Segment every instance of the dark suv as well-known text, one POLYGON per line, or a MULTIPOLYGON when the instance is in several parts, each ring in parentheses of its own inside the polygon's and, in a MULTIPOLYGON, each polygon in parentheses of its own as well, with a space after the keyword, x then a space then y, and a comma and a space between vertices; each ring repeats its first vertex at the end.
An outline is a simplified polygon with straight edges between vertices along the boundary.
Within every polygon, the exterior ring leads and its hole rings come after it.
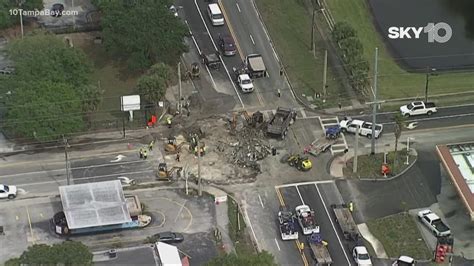
POLYGON ((225 56, 232 56, 236 54, 236 52, 237 52, 235 43, 233 39, 230 35, 225 34, 223 35, 219 35, 218 44, 222 52, 225 56))

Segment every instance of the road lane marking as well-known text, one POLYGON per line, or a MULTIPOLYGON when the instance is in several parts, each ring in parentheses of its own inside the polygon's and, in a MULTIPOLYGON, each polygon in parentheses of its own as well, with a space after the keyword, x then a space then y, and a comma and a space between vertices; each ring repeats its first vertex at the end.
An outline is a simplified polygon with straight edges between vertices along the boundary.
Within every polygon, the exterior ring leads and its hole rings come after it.
POLYGON ((25 206, 27 214, 27 217, 29 225, 31 238, 31 243, 32 241, 34 245, 36 241, 35 240, 33 231, 32 226, 31 218, 29 212, 29 210, 27 206, 25 206))
MULTIPOLYGON (((223 5, 221 0, 218 1, 218 2, 224 17, 227 22, 227 26, 231 35, 234 40, 235 43, 239 54, 241 58, 241 60, 244 60, 244 55, 235 33, 229 19, 227 15, 227 13, 223 5)), ((261 106, 265 106, 263 99, 259 91, 255 86, 255 90, 258 101, 261 106)), ((235 87, 234 83, 229 73, 229 78, 234 86, 235 87)), ((254 44, 255 45, 254 41, 251 35, 250 36, 251 39, 254 44)), ((207 30, 207 25, 206 28, 207 30)), ((224 66, 225 68, 225 63, 224 66)))
MULTIPOLYGON (((89 177, 85 178, 78 178, 78 180, 83 181, 83 180, 92 179, 96 179, 106 177, 116 176, 120 176, 126 174, 136 174, 149 173, 149 172, 153 173, 155 171, 153 170, 147 170, 145 171, 141 171, 126 173, 118 173, 106 175, 89 177)), ((16 186, 20 187, 20 186, 24 187, 26 186, 39 185, 55 183, 59 183, 67 181, 66 179, 62 179, 58 180, 48 181, 40 182, 28 183, 20 184, 16 184, 16 186)))
POLYGON ((253 44, 254 46, 255 44, 255 42, 251 34, 249 34, 251 41, 253 44))
MULTIPOLYGON (((225 70, 233 88, 238 98, 243 109, 245 109, 245 106, 240 95, 230 74, 228 70, 224 61, 223 60, 221 55, 219 54, 218 56, 225 70)), ((207 32, 215 50, 215 52, 219 50, 214 41, 207 25, 197 3, 197 0, 194 0, 195 6, 201 18, 201 20, 206 29, 207 32)), ((221 10, 225 18, 225 12, 222 5, 219 0, 219 5, 221 6, 221 10)), ((231 25, 228 22, 227 25, 231 25)), ((227 20, 227 18, 224 19, 227 20)))
POLYGON ((308 266, 309 264, 304 253, 304 252, 305 251, 300 249, 301 245, 301 243, 298 238, 296 241, 295 239, 295 243, 297 247, 298 251, 300 254, 303 260, 304 266, 308 266))
POLYGON ((263 209, 264 207, 264 205, 261 197, 259 193, 258 196, 260 203, 262 207, 263 209))
POLYGON ((281 251, 280 247, 276 238, 274 238, 276 245, 279 251, 281 251))
MULTIPOLYGON (((119 163, 101 164, 97 165, 85 166, 70 168, 69 168, 71 171, 74 170, 86 169, 86 171, 92 168, 96 168, 109 166, 118 165, 122 165, 131 164, 139 162, 145 162, 142 160, 135 160, 137 161, 132 161, 119 163)), ((24 172, 15 174, 5 175, 0 176, 0 179, 5 178, 30 174, 37 174, 41 173, 50 172, 64 171, 66 169, 45 169, 47 170, 38 171, 24 172)))
MULTIPOLYGON (((463 114, 451 115, 447 116, 433 117, 417 119, 414 119, 405 121, 405 123, 416 122, 428 121, 445 119, 462 117, 471 116, 473 116, 474 114, 474 113, 467 113, 463 114)), ((385 125, 396 124, 394 123, 396 122, 388 122, 384 123, 381 124, 385 125)), ((415 128, 414 130, 416 130, 415 128)))
POLYGON ((226 12, 221 0, 218 1, 218 2, 225 20, 228 23, 226 23, 231 35, 233 38, 238 51, 242 61, 244 60, 244 56, 240 45, 232 26, 229 19, 228 20, 227 12, 226 12))
POLYGON ((182 204, 180 209, 177 214, 174 220, 175 224, 177 220, 182 211, 185 206, 187 200, 185 200, 183 204, 182 204))
POLYGON ((283 206, 284 208, 285 204, 285 203, 282 196, 280 191, 279 188, 275 187, 276 193, 282 207, 283 206))
POLYGON ((322 181, 313 181, 303 182, 295 183, 280 185, 276 186, 275 188, 279 189, 280 188, 293 187, 306 185, 321 184, 333 183, 335 181, 331 180, 324 180, 322 181))
POLYGON ((305 205, 304 201, 300 192, 297 185, 296 187, 295 185, 295 187, 297 191, 301 201, 303 205, 305 205))
POLYGON ((238 8, 239 13, 241 13, 241 10, 239 5, 236 1, 237 10, 238 8))
POLYGON ((335 234, 342 249, 344 253, 346 260, 347 261, 349 266, 351 266, 351 263, 344 247, 337 231, 334 224, 333 220, 332 220, 326 205, 323 199, 318 186, 316 185, 318 184, 314 184, 318 193, 320 199, 322 203, 328 218, 331 224, 335 234))

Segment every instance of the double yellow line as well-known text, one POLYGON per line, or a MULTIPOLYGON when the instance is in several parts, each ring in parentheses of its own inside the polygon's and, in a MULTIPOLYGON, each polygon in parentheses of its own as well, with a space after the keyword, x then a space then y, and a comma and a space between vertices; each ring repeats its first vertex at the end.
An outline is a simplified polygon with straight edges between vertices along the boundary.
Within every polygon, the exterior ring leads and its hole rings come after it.
MULTIPOLYGON (((220 7, 224 17, 227 25, 237 48, 239 55, 242 61, 244 60, 244 55, 240 46, 238 40, 228 17, 224 7, 222 3, 222 0, 218 0, 218 3, 220 7)), ((258 91, 256 87, 255 90, 257 97, 258 100, 261 105, 264 105, 263 99, 259 92, 258 91)))
MULTIPOLYGON (((304 266, 309 266, 308 260, 307 259, 303 250, 301 250, 301 243, 298 238, 297 240, 296 238, 295 243, 295 244, 299 252, 304 264, 304 266)), ((284 200, 282 196, 279 188, 275 188, 277 196, 280 202, 280 205, 284 207, 285 205, 286 207, 284 200)))

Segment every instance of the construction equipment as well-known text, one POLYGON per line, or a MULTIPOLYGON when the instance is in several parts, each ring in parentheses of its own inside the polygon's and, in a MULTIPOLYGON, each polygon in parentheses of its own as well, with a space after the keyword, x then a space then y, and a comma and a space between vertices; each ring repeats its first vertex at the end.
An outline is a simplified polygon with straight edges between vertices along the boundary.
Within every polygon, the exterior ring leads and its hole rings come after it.
POLYGON ((321 234, 319 233, 312 233, 311 235, 307 236, 308 245, 309 245, 312 258, 316 261, 317 265, 331 265, 333 262, 325 242, 322 238, 321 234))
POLYGON ((307 156, 302 156, 299 154, 292 154, 288 155, 285 155, 282 159, 283 162, 287 162, 291 167, 296 167, 298 170, 303 171, 307 171, 311 169, 312 167, 312 163, 307 156))
POLYGON ((275 113, 268 123, 266 132, 268 136, 279 137, 277 138, 285 139, 288 133, 289 127, 296 119, 296 112, 292 109, 278 107, 275 113))
POLYGON ((308 153, 316 157, 317 156, 321 153, 328 151, 331 147, 337 140, 338 139, 329 139, 324 137, 320 137, 312 142, 312 143, 304 148, 304 153, 308 153))
POLYGON ((164 148, 166 153, 171 154, 175 154, 181 151, 182 146, 189 143, 185 142, 181 142, 178 146, 175 138, 168 138, 167 140, 164 148))
POLYGON ((198 63, 196 62, 195 62, 191 64, 191 69, 190 76, 191 74, 191 79, 199 78, 200 76, 200 68, 198 63))
POLYGON ((335 220, 339 225, 344 236, 346 240, 358 241, 361 237, 356 224, 353 218, 352 214, 348 205, 344 204, 337 205, 333 204, 331 206, 333 210, 335 216, 335 220))
POLYGON ((168 170, 167 165, 166 163, 160 163, 158 167, 158 170, 156 174, 157 180, 162 181, 169 181, 175 178, 175 177, 178 178, 181 176, 181 172, 183 168, 184 167, 172 167, 172 168, 168 170))

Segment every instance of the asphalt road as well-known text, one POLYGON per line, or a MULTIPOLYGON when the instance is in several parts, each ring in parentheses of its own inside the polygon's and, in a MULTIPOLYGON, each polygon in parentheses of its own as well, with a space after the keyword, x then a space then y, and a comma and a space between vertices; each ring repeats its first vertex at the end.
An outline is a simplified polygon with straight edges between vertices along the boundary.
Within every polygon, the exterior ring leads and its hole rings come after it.
MULTIPOLYGON (((281 195, 286 206, 293 210, 299 205, 306 204, 315 210, 317 219, 316 221, 320 226, 320 230, 324 240, 328 242, 328 246, 334 265, 352 265, 353 262, 351 256, 350 249, 354 243, 347 243, 340 234, 340 231, 338 227, 334 222, 334 218, 331 212, 330 205, 343 203, 342 198, 333 182, 328 183, 314 183, 284 187, 279 188, 281 195)), ((308 248, 305 248, 305 256, 309 263, 313 261, 308 248)), ((306 244, 307 242, 301 231, 299 241, 306 244)))
POLYGON ((276 109, 277 106, 294 107, 298 106, 293 96, 285 79, 279 75, 280 69, 280 65, 260 22, 257 13, 252 4, 229 1, 223 1, 219 3, 225 17, 226 23, 224 26, 212 26, 207 15, 207 8, 208 2, 195 0, 197 1, 183 1, 179 3, 184 7, 180 13, 184 18, 194 37, 199 50, 206 54, 213 53, 218 49, 217 44, 217 39, 220 34, 232 35, 238 47, 238 53, 234 56, 221 56, 224 66, 217 70, 209 70, 214 84, 209 84, 217 90, 228 92, 234 91, 240 104, 246 108, 251 110, 258 109, 276 109), (241 66, 245 56, 254 53, 261 53, 268 71, 269 77, 254 79, 255 92, 251 93, 242 93, 232 81, 234 77, 232 68, 241 66), (276 96, 278 88, 281 88, 281 97, 276 96))
MULTIPOLYGON (((425 115, 415 116, 407 118, 406 123, 418 122, 416 129, 425 129, 443 127, 449 127, 470 124, 474 124, 474 105, 462 105, 460 106, 442 107, 438 107, 438 112, 430 116, 425 115)), ((394 122, 393 119, 396 112, 388 112, 377 114, 377 123, 384 124, 384 132, 393 132, 393 126, 394 122)), ((355 115, 351 117, 360 119, 366 121, 372 121, 372 114, 365 114, 363 115, 355 115)))

